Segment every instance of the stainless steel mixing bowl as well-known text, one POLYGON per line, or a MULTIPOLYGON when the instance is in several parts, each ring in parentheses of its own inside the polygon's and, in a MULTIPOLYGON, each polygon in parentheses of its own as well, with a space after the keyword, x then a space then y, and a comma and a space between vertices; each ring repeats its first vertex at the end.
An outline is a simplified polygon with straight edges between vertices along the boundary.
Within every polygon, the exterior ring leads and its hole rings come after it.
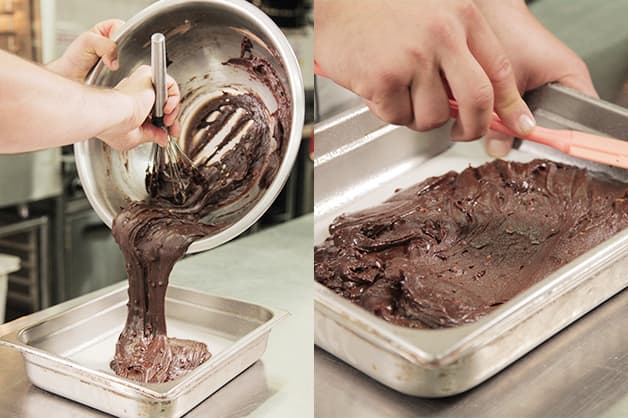
MULTIPOLYGON (((169 64, 168 72, 179 83, 184 99, 180 118, 184 136, 187 129, 186 123, 200 102, 210 95, 229 85, 240 85, 257 92, 272 113, 277 107, 276 101, 267 86, 249 76, 245 71, 233 66, 222 65, 228 60, 240 56, 241 41, 245 35, 253 42, 253 53, 269 61, 286 87, 291 104, 292 121, 289 141, 279 169, 274 179, 258 201, 229 227, 217 233, 194 242, 188 249, 188 253, 210 249, 234 238, 258 220, 276 198, 288 177, 298 151, 302 132, 304 113, 303 81, 297 60, 286 38, 277 26, 260 10, 243 0, 162 0, 145 9, 126 23, 114 37, 119 46, 121 68, 115 72, 109 71, 102 62, 94 68, 87 81, 90 85, 113 86, 139 66, 150 63, 150 37, 155 32, 165 33, 169 64)), ((76 162, 80 178, 87 197, 99 217, 110 227, 116 214, 132 200, 140 200, 146 197, 145 175, 151 144, 146 144, 127 152, 117 152, 95 138, 74 145, 76 162)))

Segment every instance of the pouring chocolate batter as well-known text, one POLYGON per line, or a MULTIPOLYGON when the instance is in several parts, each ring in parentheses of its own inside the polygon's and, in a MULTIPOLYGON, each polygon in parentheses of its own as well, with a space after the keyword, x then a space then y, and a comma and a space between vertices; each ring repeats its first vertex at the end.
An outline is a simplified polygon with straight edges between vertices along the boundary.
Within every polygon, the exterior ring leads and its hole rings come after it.
POLYGON ((211 354, 204 343, 167 337, 164 304, 169 275, 176 261, 180 259, 193 241, 223 229, 237 220, 257 201, 276 175, 283 155, 284 145, 289 137, 291 112, 284 85, 268 62, 251 54, 252 44, 246 37, 242 44, 242 56, 223 64, 239 66, 267 85, 273 93, 279 108, 271 114, 257 93, 241 91, 234 94, 229 88, 205 103, 192 119, 192 130, 182 141, 183 149, 194 163, 194 168, 181 162, 185 185, 185 200, 181 202, 173 196, 172 180, 168 176, 168 170, 161 171, 146 181, 149 197, 143 201, 133 202, 114 219, 112 230, 115 239, 124 255, 129 283, 128 315, 125 326, 119 338, 111 367, 116 374, 141 382, 158 383, 172 380, 188 372, 210 358, 211 354), (223 135, 217 140, 220 131, 223 135))
POLYGON ((380 205, 355 213, 338 217, 329 228, 330 236, 323 244, 315 248, 315 277, 317 281, 386 320, 399 325, 416 328, 439 328, 456 326, 474 321, 606 239, 628 227, 628 189, 624 183, 597 177, 580 168, 544 160, 521 163, 498 160, 478 167, 430 178, 397 194, 380 205))

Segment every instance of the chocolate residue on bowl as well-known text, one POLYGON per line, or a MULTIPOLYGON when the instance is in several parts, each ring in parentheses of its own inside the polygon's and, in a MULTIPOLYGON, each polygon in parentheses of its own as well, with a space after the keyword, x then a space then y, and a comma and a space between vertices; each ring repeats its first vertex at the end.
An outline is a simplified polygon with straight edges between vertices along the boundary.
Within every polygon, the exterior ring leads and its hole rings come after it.
POLYGON ((378 206, 337 218, 329 228, 330 236, 323 244, 315 248, 315 277, 317 281, 378 316, 395 324, 416 328, 444 328, 473 322, 556 270, 628 226, 628 187, 620 182, 594 177, 584 169, 544 160, 521 163, 498 160, 478 167, 430 178, 397 194, 378 206))
POLYGON ((278 122, 275 126, 274 138, 285 138, 279 144, 282 156, 287 146, 287 141, 290 136, 290 125, 291 113, 289 103, 288 95, 285 89, 284 84, 275 70, 265 59, 252 55, 253 44, 249 38, 244 37, 241 44, 241 57, 231 59, 224 64, 239 67, 245 70, 252 76, 268 86, 272 92, 277 103, 277 109, 275 113, 278 122))
POLYGON ((170 273, 176 261, 180 259, 193 241, 228 227, 255 204, 276 175, 283 157, 284 143, 288 140, 291 112, 284 85, 279 82, 269 63, 252 55, 250 49, 237 62, 224 65, 237 65, 251 71, 274 92, 279 108, 271 114, 258 95, 252 92, 238 94, 225 92, 204 104, 201 111, 196 113, 192 131, 181 144, 185 152, 195 164, 196 169, 181 162, 186 186, 183 202, 173 196, 172 182, 165 170, 146 180, 149 196, 146 200, 133 202, 114 219, 112 233, 125 258, 129 284, 128 314, 125 326, 117 342, 115 356, 110 365, 117 375, 146 383, 159 383, 172 380, 188 372, 210 358, 211 354, 204 343, 167 337, 164 303, 170 273), (209 215, 211 222, 203 221, 209 215))

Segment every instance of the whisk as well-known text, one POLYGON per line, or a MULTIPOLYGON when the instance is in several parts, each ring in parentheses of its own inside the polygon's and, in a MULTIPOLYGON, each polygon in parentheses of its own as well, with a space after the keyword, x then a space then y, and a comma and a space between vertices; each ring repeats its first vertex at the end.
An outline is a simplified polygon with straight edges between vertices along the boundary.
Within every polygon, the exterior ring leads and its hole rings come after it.
MULTIPOLYGON (((171 137, 168 129, 164 124, 164 108, 167 99, 166 66, 166 55, 165 36, 160 33, 154 33, 151 38, 151 56, 152 78, 155 94, 155 103, 152 116, 152 124, 165 130, 168 137, 168 145, 163 148, 157 144, 153 144, 147 172, 149 176, 149 183, 155 181, 161 172, 168 176, 171 183, 175 202, 181 204, 186 200, 186 184, 183 171, 180 162, 182 162, 192 169, 194 169, 193 163, 181 149, 176 140, 171 137)), ((149 184, 149 190, 153 190, 153 184, 149 184)))

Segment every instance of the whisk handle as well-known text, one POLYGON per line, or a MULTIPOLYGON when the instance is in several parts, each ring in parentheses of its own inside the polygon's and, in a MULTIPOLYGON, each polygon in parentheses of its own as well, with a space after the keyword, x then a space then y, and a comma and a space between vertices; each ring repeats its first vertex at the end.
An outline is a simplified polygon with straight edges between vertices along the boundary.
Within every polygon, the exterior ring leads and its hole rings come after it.
POLYGON ((152 115, 152 123, 157 126, 162 127, 163 125, 164 109, 167 97, 166 72, 166 53, 165 36, 160 33, 154 33, 151 37, 151 56, 152 80, 155 91, 155 103, 152 115))

